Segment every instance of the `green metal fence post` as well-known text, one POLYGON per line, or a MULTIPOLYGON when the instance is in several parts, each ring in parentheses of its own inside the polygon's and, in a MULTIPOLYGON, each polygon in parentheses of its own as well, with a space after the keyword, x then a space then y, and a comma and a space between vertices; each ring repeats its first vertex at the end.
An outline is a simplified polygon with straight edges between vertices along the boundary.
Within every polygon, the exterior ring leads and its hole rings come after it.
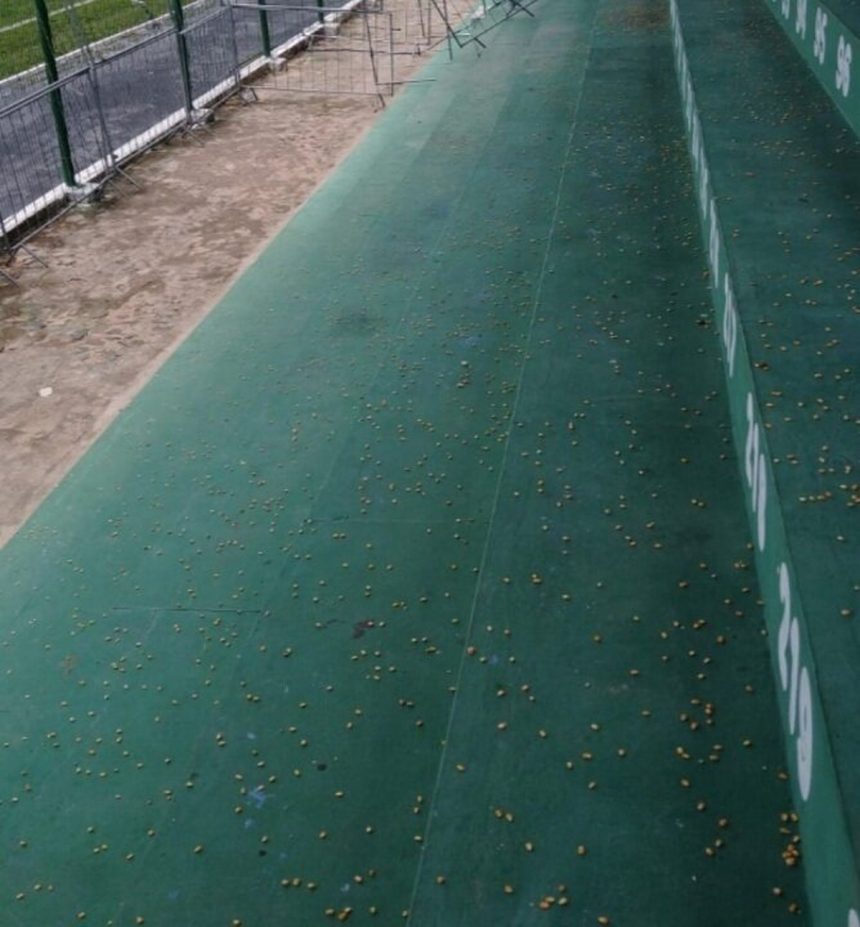
POLYGON ((169 0, 170 13, 177 33, 177 41, 186 110, 189 115, 194 111, 193 103, 192 90, 187 43, 184 31, 184 15, 181 0, 169 0))
POLYGON ((271 57, 272 50, 269 26, 268 14, 264 7, 265 7, 267 0, 258 0, 260 6, 259 13, 263 51, 266 57, 271 57))
POLYGON ((320 24, 325 24, 325 13, 323 12, 325 4, 323 0, 317 0, 317 6, 319 10, 318 17, 320 24))
MULTIPOLYGON (((49 95, 59 151, 63 178, 67 186, 77 186, 61 90, 54 86, 49 95)), ((48 84, 55 85, 59 80, 49 14, 45 0, 34 0, 36 17, 48 84)))

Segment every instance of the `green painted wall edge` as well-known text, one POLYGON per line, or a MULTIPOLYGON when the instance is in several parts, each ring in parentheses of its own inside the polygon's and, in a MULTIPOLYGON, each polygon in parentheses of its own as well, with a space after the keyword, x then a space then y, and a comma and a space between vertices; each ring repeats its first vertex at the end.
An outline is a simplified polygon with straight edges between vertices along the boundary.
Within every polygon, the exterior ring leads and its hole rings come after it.
POLYGON ((765 0, 767 5, 816 77, 858 137, 860 136, 860 38, 834 14, 830 8, 819 0, 765 0))
POLYGON ((813 649, 796 584, 796 579, 744 333, 740 322, 727 251, 706 154, 704 139, 676 0, 669 0, 677 72, 699 206, 699 215, 711 274, 712 296, 724 360, 734 442, 739 456, 746 504, 751 525, 779 703, 795 805, 799 815, 804 848, 804 863, 812 924, 834 927, 860 927, 860 881, 819 689, 813 649))

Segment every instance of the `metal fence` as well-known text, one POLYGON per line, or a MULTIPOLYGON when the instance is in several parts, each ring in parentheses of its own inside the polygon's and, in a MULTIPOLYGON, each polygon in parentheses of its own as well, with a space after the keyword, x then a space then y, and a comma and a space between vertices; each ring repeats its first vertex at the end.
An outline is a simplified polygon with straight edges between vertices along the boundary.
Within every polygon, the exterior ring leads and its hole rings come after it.
POLYGON ((482 36, 518 12, 527 12, 537 0, 402 0, 386 10, 384 0, 291 0, 287 3, 265 0, 159 0, 168 13, 90 43, 68 0, 65 8, 79 37, 73 50, 57 59, 51 41, 50 11, 44 0, 32 0, 45 13, 39 24, 45 62, 0 83, 0 255, 11 254, 49 221, 77 203, 94 196, 108 180, 122 173, 122 163, 175 132, 205 122, 209 107, 246 87, 249 77, 265 69, 270 76, 256 87, 294 92, 391 94, 401 81, 400 62, 447 39, 448 44, 483 46, 482 36), (309 54, 293 58, 300 48, 309 54))
MULTIPOLYGON (((93 45, 86 44, 55 62, 52 82, 48 81, 52 68, 41 66, 0 84, 0 253, 21 245, 48 221, 93 193, 119 170, 124 161, 177 131, 198 124, 212 105, 239 90, 246 75, 267 66, 271 56, 286 46, 292 47, 327 27, 316 0, 296 0, 289 9, 253 14, 236 9, 225 0, 200 0, 183 8, 177 2, 178 17, 167 16, 93 45)), ((337 6, 339 13, 375 4, 375 0, 347 0, 337 6)))

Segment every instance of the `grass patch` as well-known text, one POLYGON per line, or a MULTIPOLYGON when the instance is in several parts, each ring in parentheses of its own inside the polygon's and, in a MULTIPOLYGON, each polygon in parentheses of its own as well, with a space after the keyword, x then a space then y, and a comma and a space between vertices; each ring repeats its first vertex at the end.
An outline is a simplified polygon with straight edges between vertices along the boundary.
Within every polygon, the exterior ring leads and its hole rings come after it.
MULTIPOLYGON (((55 49, 58 57, 75 50, 85 43, 93 43, 134 26, 143 24, 167 12, 167 0, 147 0, 140 4, 127 0, 93 0, 83 3, 78 0, 73 16, 67 12, 65 0, 48 0, 55 49)), ((33 0, 0 0, 0 44, 0 78, 7 77, 43 63, 37 25, 32 20, 35 15, 33 0)), ((191 1, 183 0, 183 5, 191 1)))

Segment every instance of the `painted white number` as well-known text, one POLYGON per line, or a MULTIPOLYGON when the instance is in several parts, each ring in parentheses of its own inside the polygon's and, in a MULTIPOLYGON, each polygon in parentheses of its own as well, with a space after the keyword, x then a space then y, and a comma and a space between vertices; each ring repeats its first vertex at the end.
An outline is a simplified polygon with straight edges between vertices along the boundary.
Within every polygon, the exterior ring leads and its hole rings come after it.
POLYGON ((798 694, 800 674, 800 636, 799 623, 796 617, 791 621, 789 633, 789 644, 792 668, 789 678, 789 705, 788 710, 789 732, 791 736, 795 734, 798 694))
POLYGON ((849 913, 848 922, 848 927, 860 927, 860 917, 856 910, 852 909, 849 913))
POLYGON ((828 16, 826 11, 819 7, 816 11, 815 24, 815 36, 813 49, 814 57, 818 60, 819 64, 823 65, 826 53, 826 31, 828 20, 828 16))
POLYGON ((735 299, 728 272, 726 272, 724 279, 724 287, 725 303, 722 334, 728 369, 729 377, 733 377, 738 330, 738 323, 735 299))
POLYGON ((835 78, 837 91, 841 91, 846 98, 850 92, 851 70, 853 55, 853 49, 850 43, 841 35, 838 44, 836 74, 835 78))
POLYGON ((796 737, 796 758, 798 786, 803 800, 807 800, 811 792, 812 780, 813 735, 813 716, 811 682, 807 667, 802 663, 800 627, 797 617, 792 615, 791 586, 787 565, 783 562, 777 569, 779 584, 779 596, 783 611, 778 635, 777 654, 782 689, 789 694, 787 723, 790 736, 796 737))
POLYGON ((746 475, 751 497, 751 507, 756 517, 756 537, 759 549, 763 551, 766 544, 767 474, 764 453, 760 451, 761 435, 759 424, 755 420, 753 395, 750 391, 747 395, 746 411, 747 419, 747 433, 744 460, 746 475))
POLYGON ((808 0, 797 0, 796 16, 795 29, 798 34, 805 38, 807 30, 807 8, 808 0))
POLYGON ((791 5, 790 0, 782 0, 781 9, 782 7, 782 14, 784 18, 788 19, 790 15, 790 9, 791 5))

